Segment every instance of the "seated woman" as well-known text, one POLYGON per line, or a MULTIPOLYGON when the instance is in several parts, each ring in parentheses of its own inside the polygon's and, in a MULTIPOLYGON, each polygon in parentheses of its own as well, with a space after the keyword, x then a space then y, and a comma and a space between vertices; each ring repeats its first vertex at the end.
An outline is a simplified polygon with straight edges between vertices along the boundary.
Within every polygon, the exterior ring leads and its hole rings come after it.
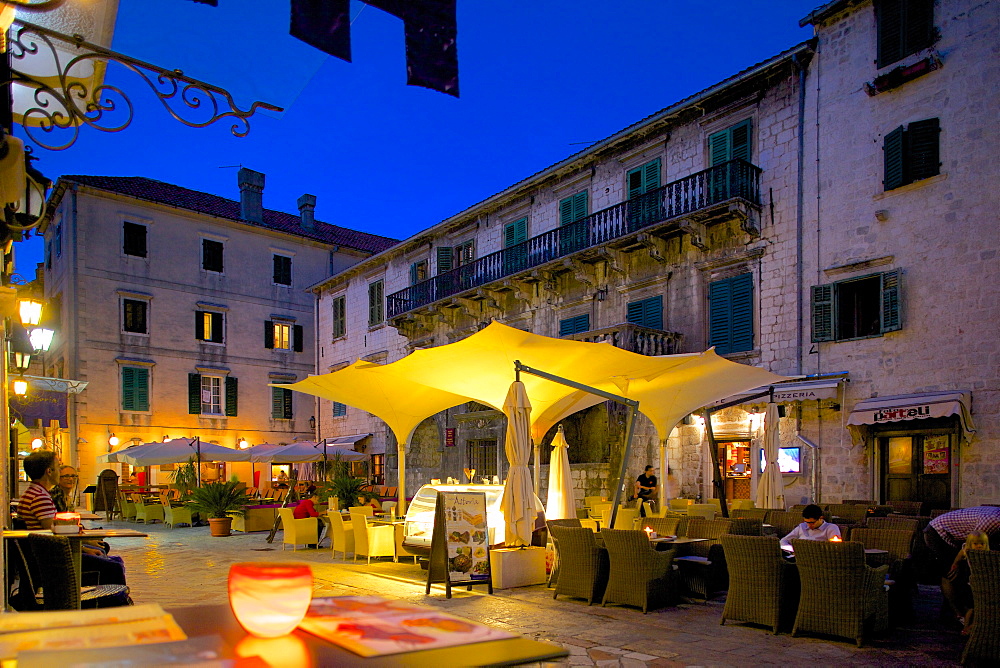
POLYGON ((373 495, 364 494, 358 496, 358 506, 363 506, 367 505, 372 507, 376 511, 381 511, 382 509, 379 499, 373 495))
POLYGON ((970 576, 967 554, 969 550, 989 550, 989 539, 986 533, 979 531, 973 531, 968 534, 964 545, 955 559, 948 573, 942 578, 941 583, 942 594, 957 616, 958 620, 965 628, 964 634, 973 624, 973 597, 969 582, 970 576))

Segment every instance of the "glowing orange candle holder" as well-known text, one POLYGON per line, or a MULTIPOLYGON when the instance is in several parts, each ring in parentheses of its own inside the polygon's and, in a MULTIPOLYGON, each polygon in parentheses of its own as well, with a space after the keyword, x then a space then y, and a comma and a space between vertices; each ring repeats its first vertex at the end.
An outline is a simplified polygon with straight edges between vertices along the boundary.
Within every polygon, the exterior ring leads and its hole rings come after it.
POLYGON ((58 512, 55 516, 52 526, 52 532, 55 534, 76 534, 81 532, 82 528, 80 514, 75 512, 58 512))
POLYGON ((648 526, 643 529, 647 534, 647 537, 651 540, 657 537, 657 536, 656 532, 650 527, 648 526))
POLYGON ((829 542, 842 542, 842 538, 838 536, 832 536, 829 542))
POLYGON ((232 565, 229 573, 228 586, 230 605, 237 620, 247 632, 262 638, 275 638, 290 633, 304 617, 310 603, 312 594, 312 573, 309 565, 293 563, 245 562, 232 565))

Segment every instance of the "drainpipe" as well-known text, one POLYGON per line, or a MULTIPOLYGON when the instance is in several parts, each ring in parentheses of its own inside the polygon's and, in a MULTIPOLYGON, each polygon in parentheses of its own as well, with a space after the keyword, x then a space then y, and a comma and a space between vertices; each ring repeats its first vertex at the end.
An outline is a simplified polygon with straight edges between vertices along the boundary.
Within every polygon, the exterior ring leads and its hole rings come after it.
POLYGON ((796 309, 797 316, 796 345, 797 358, 795 375, 803 374, 803 347, 804 307, 803 292, 804 288, 803 273, 803 257, 804 253, 803 240, 804 218, 804 146, 805 142, 804 131, 806 101, 805 96, 805 68, 801 63, 798 54, 792 56, 792 61, 798 72, 798 109, 797 120, 798 126, 797 159, 796 220, 796 309))
MULTIPOLYGON (((818 462, 819 456, 820 446, 801 434, 797 429, 794 437, 812 449, 814 462, 818 462)), ((810 477, 810 496, 814 503, 818 502, 817 494, 818 484, 818 466, 814 464, 810 477)))

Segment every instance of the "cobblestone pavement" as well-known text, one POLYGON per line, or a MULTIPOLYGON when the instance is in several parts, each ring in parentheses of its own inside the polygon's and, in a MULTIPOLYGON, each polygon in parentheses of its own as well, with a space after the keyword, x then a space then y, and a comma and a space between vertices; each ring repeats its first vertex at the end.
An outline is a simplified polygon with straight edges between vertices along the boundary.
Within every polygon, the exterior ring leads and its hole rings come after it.
POLYGON ((426 573, 409 558, 396 563, 384 559, 371 562, 333 559, 329 549, 283 551, 279 534, 273 544, 266 543, 266 534, 238 534, 224 538, 211 538, 207 527, 168 529, 158 524, 147 527, 119 522, 102 522, 105 528, 129 526, 149 531, 148 539, 112 539, 113 552, 124 557, 135 603, 155 602, 170 607, 226 602, 226 580, 230 564, 242 561, 292 560, 307 562, 313 567, 316 595, 386 595, 431 606, 539 640, 554 642, 568 649, 571 655, 557 664, 580 666, 830 666, 896 666, 957 665, 964 640, 957 630, 946 629, 939 620, 940 596, 935 587, 921 587, 915 622, 895 628, 887 637, 873 639, 860 649, 849 641, 811 637, 792 638, 787 632, 774 636, 763 628, 736 623, 719 624, 724 599, 678 605, 643 614, 639 609, 614 606, 605 608, 577 599, 552 600, 552 590, 537 586, 497 591, 490 597, 481 588, 453 590, 453 599, 445 599, 443 586, 434 587, 429 597, 424 595, 426 573))

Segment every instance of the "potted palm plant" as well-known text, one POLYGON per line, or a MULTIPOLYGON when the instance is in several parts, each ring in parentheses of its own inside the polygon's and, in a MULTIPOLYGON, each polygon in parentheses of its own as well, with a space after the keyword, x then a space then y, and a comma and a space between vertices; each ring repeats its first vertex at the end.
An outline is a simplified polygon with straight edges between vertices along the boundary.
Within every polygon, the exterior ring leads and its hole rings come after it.
POLYGON ((208 518, 212 536, 229 536, 231 532, 232 516, 245 516, 245 505, 246 497, 244 492, 238 488, 238 481, 232 480, 224 482, 211 482, 195 488, 191 491, 192 507, 208 518))
POLYGON ((182 498, 186 497, 190 491, 197 486, 197 474, 195 457, 191 457, 187 463, 179 464, 171 474, 171 483, 173 487, 179 490, 182 498))

